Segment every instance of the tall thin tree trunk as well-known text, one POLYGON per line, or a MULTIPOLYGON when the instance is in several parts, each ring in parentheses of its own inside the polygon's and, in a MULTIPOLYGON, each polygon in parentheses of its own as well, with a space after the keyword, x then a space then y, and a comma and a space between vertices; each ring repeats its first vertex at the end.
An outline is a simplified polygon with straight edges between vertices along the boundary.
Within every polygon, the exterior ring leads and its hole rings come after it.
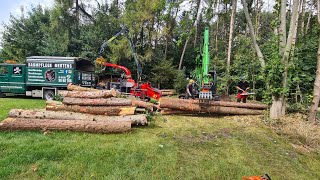
MULTIPOLYGON (((317 55, 317 65, 316 78, 314 84, 313 101, 312 101, 310 109, 309 114, 308 120, 311 122, 315 123, 316 121, 316 116, 319 103, 320 97, 320 35, 319 37, 319 43, 317 55)), ((320 1, 318 0, 317 4, 318 12, 318 22, 320 25, 320 1)))
POLYGON ((309 29, 310 25, 310 23, 313 11, 312 13, 312 1, 309 2, 311 3, 308 15, 308 18, 305 31, 303 32, 307 33, 309 29))
POLYGON ((282 57, 284 53, 284 51, 286 44, 286 2, 288 1, 284 0, 281 0, 280 19, 280 26, 279 30, 280 40, 279 48, 280 56, 282 57))
MULTIPOLYGON (((194 17, 194 20, 191 27, 190 27, 189 31, 188 35, 189 34, 186 40, 183 50, 180 60, 178 69, 180 70, 182 65, 183 58, 187 47, 188 42, 189 42, 191 30, 193 28, 196 21, 196 18, 198 17, 194 17)), ((199 15, 198 14, 198 10, 199 12, 201 0, 197 0, 196 11, 195 16, 199 15)))
POLYGON ((256 37, 260 38, 259 37, 260 21, 260 17, 261 13, 260 13, 262 5, 259 3, 261 3, 260 0, 257 0, 256 3, 256 16, 255 29, 256 37))
POLYGON ((298 27, 299 19, 299 12, 296 17, 296 22, 295 20, 296 26, 295 24, 296 28, 294 30, 293 34, 293 38, 292 43, 291 54, 290 52, 292 59, 293 59, 295 51, 295 46, 297 38, 298 27))
MULTIPOLYGON (((200 12, 200 8, 199 9, 198 11, 197 9, 197 18, 195 24, 196 28, 195 26, 195 30, 194 45, 194 49, 196 47, 197 37, 198 33, 199 23, 201 19, 201 14, 203 14, 198 12, 200 12)), ((200 3, 199 5, 199 7, 200 7, 200 3)), ((200 1, 201 4, 201 0, 200 1)))
POLYGON ((301 9, 301 19, 300 17, 301 25, 301 31, 300 29, 302 35, 303 33, 304 35, 304 29, 305 21, 304 23, 305 15, 305 8, 306 0, 302 0, 301 9))
POLYGON ((230 24, 229 39, 228 47, 227 62, 227 71, 229 75, 231 60, 231 53, 232 47, 233 35, 234 23, 236 10, 237 0, 232 0, 232 12, 230 20, 230 24))
POLYGON ((266 67, 264 58, 259 46, 257 43, 256 38, 254 31, 254 30, 250 16, 248 11, 248 7, 246 1, 247 0, 241 0, 242 2, 245 15, 247 23, 248 24, 250 33, 252 40, 253 43, 258 57, 260 62, 260 63, 261 66, 264 70, 265 68, 266 67))
POLYGON ((188 36, 185 43, 182 54, 180 60, 178 69, 180 70, 182 65, 182 63, 186 49, 190 36, 189 34, 188 36))

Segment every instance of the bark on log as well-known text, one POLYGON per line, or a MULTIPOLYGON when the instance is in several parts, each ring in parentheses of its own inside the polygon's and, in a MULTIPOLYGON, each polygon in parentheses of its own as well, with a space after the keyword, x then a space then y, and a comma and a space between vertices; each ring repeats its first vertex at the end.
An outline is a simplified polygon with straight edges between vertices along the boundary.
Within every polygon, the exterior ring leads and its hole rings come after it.
POLYGON ((146 115, 141 114, 141 115, 119 116, 106 116, 96 115, 86 114, 74 112, 61 111, 59 112, 54 111, 38 110, 31 110, 15 109, 11 109, 9 113, 9 117, 14 118, 20 118, 41 119, 53 119, 60 120, 58 119, 71 120, 78 120, 99 121, 130 121, 132 125, 145 125, 147 124, 147 120, 146 115))
POLYGON ((68 90, 71 91, 100 91, 97 89, 90 88, 78 86, 76 85, 68 84, 67 87, 68 90))
POLYGON ((242 115, 259 115, 263 113, 262 110, 257 110, 242 108, 233 107, 215 106, 205 105, 207 106, 201 106, 198 104, 196 104, 189 100, 171 99, 161 99, 160 102, 160 107, 163 108, 168 108, 178 110, 188 111, 197 112, 201 112, 214 113, 223 114, 242 115))
POLYGON ((61 93, 59 92, 60 95, 65 97, 80 98, 106 98, 115 97, 117 94, 116 90, 112 89, 111 90, 107 90, 89 91, 62 91, 61 93))
POLYGON ((136 99, 132 100, 132 106, 141 107, 142 107, 149 111, 153 111, 157 109, 160 109, 159 106, 155 105, 155 104, 142 101, 138 100, 134 100, 136 99))
POLYGON ((103 106, 130 106, 132 105, 132 101, 131 99, 121 98, 111 98, 105 99, 101 98, 97 99, 81 98, 77 98, 65 97, 63 100, 63 104, 72 105, 78 105, 103 106))
POLYGON ((131 122, 125 121, 115 121, 111 122, 105 121, 89 121, 67 120, 63 120, 41 119, 33 119, 13 118, 8 118, 1 122, 0 123, 0 130, 48 130, 71 131, 88 132, 95 133, 119 133, 126 132, 130 131, 131 127, 131 122))
MULTIPOLYGON (((212 101, 208 104, 211 106, 216 106, 233 107, 243 108, 256 109, 267 109, 268 107, 267 105, 263 104, 245 103, 232 102, 218 101, 212 101)), ((191 104, 199 104, 199 100, 185 99, 164 98, 161 98, 159 102, 160 102, 160 107, 161 109, 163 105, 161 104, 163 103, 167 104, 171 102, 177 104, 186 104, 184 103, 191 104)))
POLYGON ((53 105, 48 105, 46 106, 46 110, 57 111, 67 111, 84 113, 98 115, 118 116, 125 115, 134 115, 135 107, 129 107, 113 106, 107 107, 109 106, 88 106, 68 105, 63 105, 65 104, 60 105, 56 105, 52 104, 53 105))

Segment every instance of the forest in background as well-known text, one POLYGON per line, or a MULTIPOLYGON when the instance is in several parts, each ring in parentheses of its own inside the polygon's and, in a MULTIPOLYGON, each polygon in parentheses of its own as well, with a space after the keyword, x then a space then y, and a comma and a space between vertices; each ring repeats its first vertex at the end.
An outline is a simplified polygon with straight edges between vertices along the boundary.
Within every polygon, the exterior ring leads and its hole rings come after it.
MULTIPOLYGON (((93 61, 97 58, 101 44, 125 27, 129 29, 129 35, 136 47, 138 55, 143 67, 143 80, 152 82, 153 86, 162 88, 174 88, 183 92, 187 82, 186 78, 192 77, 196 59, 201 49, 203 28, 208 26, 210 30, 210 44, 211 68, 218 72, 218 94, 234 94, 236 90, 234 86, 241 76, 245 75, 252 86, 252 90, 256 93, 255 98, 271 104, 271 116, 280 117, 289 111, 304 110, 311 104, 316 108, 319 102, 314 95, 315 82, 317 65, 317 55, 320 33, 318 0, 276 0, 274 7, 270 7, 266 10, 268 2, 261 0, 116 0, 102 2, 90 0, 56 0, 52 8, 37 6, 25 11, 22 7, 20 16, 11 16, 2 33, 0 57, 4 59, 13 59, 23 63, 28 56, 76 56, 85 57, 93 61)), ((119 37, 110 44, 103 55, 108 61, 128 67, 132 72, 136 72, 136 68, 128 42, 124 37, 119 37)))

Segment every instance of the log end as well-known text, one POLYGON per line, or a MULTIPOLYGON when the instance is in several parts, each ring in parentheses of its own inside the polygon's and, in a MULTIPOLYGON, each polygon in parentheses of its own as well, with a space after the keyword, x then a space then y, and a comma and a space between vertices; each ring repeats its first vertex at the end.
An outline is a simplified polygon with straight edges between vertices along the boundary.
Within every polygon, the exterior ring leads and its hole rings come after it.
POLYGON ((111 88, 110 92, 113 97, 116 97, 117 95, 117 91, 115 89, 111 88))

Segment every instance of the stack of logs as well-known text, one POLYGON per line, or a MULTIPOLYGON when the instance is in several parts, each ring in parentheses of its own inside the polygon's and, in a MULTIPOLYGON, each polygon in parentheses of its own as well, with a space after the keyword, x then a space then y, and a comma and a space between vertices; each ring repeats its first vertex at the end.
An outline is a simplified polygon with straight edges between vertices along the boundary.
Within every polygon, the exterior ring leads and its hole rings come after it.
POLYGON ((0 123, 0 130, 48 130, 71 131, 75 131, 97 133, 117 133, 126 132, 131 130, 131 125, 147 125, 147 120, 146 115, 142 114, 138 115, 134 115, 136 107, 143 107, 150 111, 154 108, 154 104, 132 99, 120 98, 116 98, 117 92, 114 90, 99 90, 81 87, 73 85, 68 85, 68 91, 60 91, 59 94, 64 97, 63 102, 55 101, 47 101, 46 110, 30 110, 12 109, 9 113, 9 118, 1 122, 0 123))
POLYGON ((160 102, 161 114, 165 115, 176 114, 186 114, 209 113, 215 114, 238 115, 258 115, 263 114, 263 110, 268 109, 268 106, 263 104, 245 103, 232 102, 216 101, 210 101, 206 103, 201 103, 199 100, 187 99, 162 98, 161 97, 160 102))

